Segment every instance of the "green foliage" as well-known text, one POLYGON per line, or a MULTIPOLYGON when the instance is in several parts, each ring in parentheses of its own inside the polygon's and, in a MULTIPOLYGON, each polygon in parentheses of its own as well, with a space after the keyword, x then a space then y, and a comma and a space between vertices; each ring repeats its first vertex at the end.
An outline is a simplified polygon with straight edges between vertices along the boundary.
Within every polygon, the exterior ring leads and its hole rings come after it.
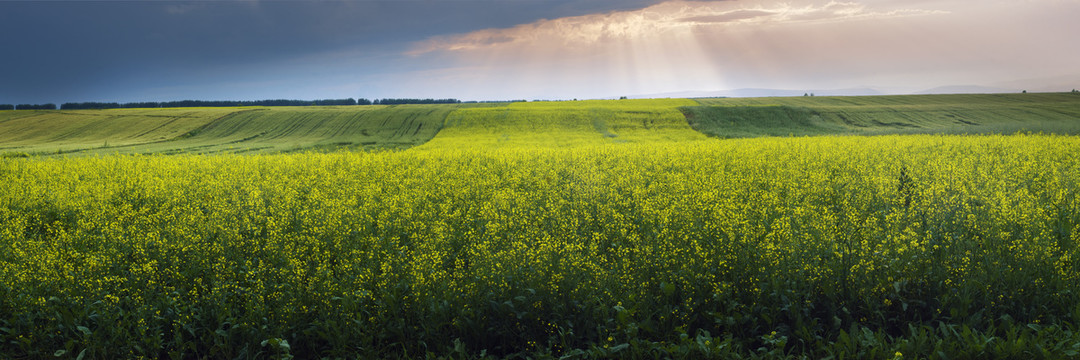
POLYGON ((27 153, 23 152, 3 152, 5 153, 0 153, 0 158, 22 158, 29 157, 31 156, 27 153))

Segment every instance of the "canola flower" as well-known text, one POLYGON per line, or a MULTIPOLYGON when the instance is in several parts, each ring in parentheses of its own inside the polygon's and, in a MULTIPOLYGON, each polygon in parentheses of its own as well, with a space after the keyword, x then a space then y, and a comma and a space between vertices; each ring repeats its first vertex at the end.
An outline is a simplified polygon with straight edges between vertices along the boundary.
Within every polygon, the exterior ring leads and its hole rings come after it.
MULTIPOLYGON (((574 350, 621 351, 696 341, 699 356, 719 356, 720 351, 807 351, 822 357, 825 350, 802 345, 818 336, 838 341, 853 327, 905 335, 905 324, 960 323, 993 328, 981 319, 1029 324, 1080 321, 1080 199, 1080 138, 1042 135, 769 138, 717 141, 704 138, 678 124, 671 104, 617 108, 597 124, 580 122, 596 107, 553 103, 528 106, 571 114, 541 125, 527 107, 461 109, 449 116, 444 132, 422 147, 400 152, 216 156, 113 156, 61 159, 0 159, 0 353, 15 357, 89 353, 98 357, 259 357, 292 352, 310 357, 412 356, 426 352, 506 355, 537 350, 561 356, 574 350), (712 338, 749 339, 740 350, 724 349, 712 338), (630 126, 644 117, 659 119, 648 128, 630 126)), ((900 351, 881 350, 880 357, 902 357, 900 351)), ((1054 339, 1077 339, 1071 332, 1054 339)))

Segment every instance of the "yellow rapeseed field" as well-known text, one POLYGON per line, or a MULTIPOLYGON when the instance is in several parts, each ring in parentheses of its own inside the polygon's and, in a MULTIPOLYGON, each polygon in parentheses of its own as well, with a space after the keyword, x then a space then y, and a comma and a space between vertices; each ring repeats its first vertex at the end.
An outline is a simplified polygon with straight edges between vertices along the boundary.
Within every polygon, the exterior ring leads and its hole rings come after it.
POLYGON ((884 358, 933 355, 1014 356, 1040 345, 1051 356, 1067 356, 1079 341, 1074 324, 1080 321, 1080 137, 1043 135, 824 137, 715 140, 690 130, 676 108, 686 100, 656 100, 651 102, 539 103, 455 110, 433 141, 408 151, 242 155, 110 156, 58 159, 0 159, 0 357, 86 356, 116 358, 352 357, 489 356, 784 356, 884 358))

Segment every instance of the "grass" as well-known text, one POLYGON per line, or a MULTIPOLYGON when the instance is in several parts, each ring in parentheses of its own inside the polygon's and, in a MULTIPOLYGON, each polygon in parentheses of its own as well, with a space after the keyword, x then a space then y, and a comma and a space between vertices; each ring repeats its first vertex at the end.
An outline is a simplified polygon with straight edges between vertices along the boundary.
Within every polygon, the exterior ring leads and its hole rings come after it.
POLYGON ((225 108, 121 109, 70 111, 0 112, 0 151, 35 154, 186 153, 223 153, 305 151, 328 151, 342 149, 364 149, 407 148, 427 141, 437 133, 444 119, 457 105, 398 105, 388 106, 225 108))
POLYGON ((772 136, 918 134, 979 134, 1029 132, 1080 135, 1080 96, 1070 93, 1048 94, 940 95, 702 99, 542 102, 483 105, 418 105, 327 107, 211 108, 8 111, 0 111, 0 156, 135 153, 260 153, 314 151, 398 149, 421 145, 434 137, 445 125, 449 129, 438 140, 465 139, 458 146, 490 146, 497 143, 548 143, 553 137, 568 147, 583 141, 616 143, 641 141, 697 139, 691 130, 721 138, 772 136))
POLYGON ((679 106, 693 105, 693 101, 682 99, 658 99, 650 100, 592 101, 513 103, 504 107, 474 108, 454 111, 446 120, 443 130, 430 142, 420 148, 425 149, 460 148, 489 148, 530 146, 535 147, 568 147, 603 144, 701 140, 703 136, 689 127, 684 117, 675 108, 679 106))
POLYGON ((893 96, 742 98, 697 99, 701 105, 681 108, 694 128, 712 136, 726 138, 739 137, 836 134, 843 135, 919 134, 928 133, 953 134, 982 134, 1027 132, 1080 135, 1080 96, 1072 93, 1033 93, 1028 94, 954 95, 915 95, 893 96))
POLYGON ((155 143, 172 140, 223 117, 238 111, 230 108, 209 108, 205 109, 141 109, 0 111, 0 152, 11 151, 30 153, 59 152, 73 152, 99 148, 155 143))

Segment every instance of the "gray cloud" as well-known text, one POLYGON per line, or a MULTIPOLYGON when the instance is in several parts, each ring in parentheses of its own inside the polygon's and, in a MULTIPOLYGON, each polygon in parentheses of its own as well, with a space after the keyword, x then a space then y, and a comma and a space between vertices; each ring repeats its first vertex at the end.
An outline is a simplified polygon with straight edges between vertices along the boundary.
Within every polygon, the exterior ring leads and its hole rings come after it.
POLYGON ((316 83, 335 83, 342 74, 381 73, 408 63, 419 67, 430 66, 386 57, 400 55, 411 43, 440 35, 511 26, 543 19, 641 8, 656 0, 530 0, 416 1, 372 0, 368 1, 22 1, 0 1, 0 43, 6 48, 0 62, 4 75, 0 85, 0 102, 126 101, 140 98, 150 89, 188 88, 190 92, 171 95, 164 90, 159 96, 242 98, 287 92, 316 83), (337 76, 314 77, 309 67, 294 60, 337 56, 342 53, 357 54, 337 62, 320 61, 321 69, 333 69, 337 76), (221 89, 237 89, 232 84, 253 82, 269 75, 282 86, 278 88, 257 87, 225 93, 221 89))

